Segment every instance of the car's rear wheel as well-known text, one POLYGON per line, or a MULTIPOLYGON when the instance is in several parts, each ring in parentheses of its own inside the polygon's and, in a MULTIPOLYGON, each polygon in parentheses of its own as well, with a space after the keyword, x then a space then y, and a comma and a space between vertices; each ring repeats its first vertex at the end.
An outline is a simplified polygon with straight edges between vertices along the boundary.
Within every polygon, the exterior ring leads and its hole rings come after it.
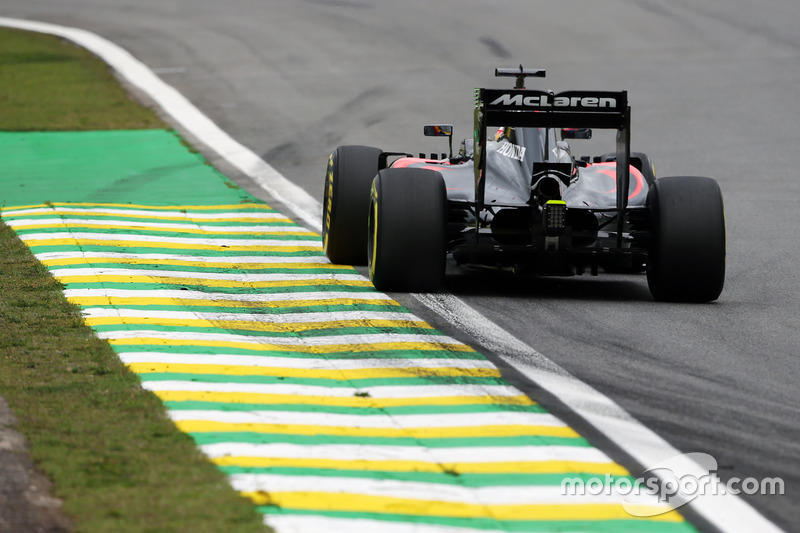
POLYGON ((434 292, 440 288, 444 277, 446 254, 446 218, 447 200, 444 180, 439 172, 423 169, 382 169, 373 181, 369 212, 369 240, 367 244, 370 278, 376 288, 381 291, 434 292))
POLYGON ((323 206, 323 223, 322 228, 323 248, 330 261, 338 264, 365 265, 367 261, 366 245, 367 223, 371 182, 378 172, 380 149, 366 146, 340 146, 330 156, 326 172, 323 206))
POLYGON ((657 179, 649 191, 647 201, 653 233, 650 246, 647 269, 648 285, 654 298, 661 301, 704 302, 716 300, 722 291, 725 276, 726 242, 723 199, 718 183, 710 178, 682 176, 657 179))

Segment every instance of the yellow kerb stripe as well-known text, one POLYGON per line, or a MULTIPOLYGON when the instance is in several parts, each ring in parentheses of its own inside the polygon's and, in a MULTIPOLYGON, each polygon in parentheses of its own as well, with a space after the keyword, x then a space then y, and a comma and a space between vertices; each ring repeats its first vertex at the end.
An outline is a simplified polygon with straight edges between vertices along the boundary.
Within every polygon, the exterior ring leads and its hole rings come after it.
POLYGON ((274 216, 264 217, 247 217, 245 212, 241 212, 242 217, 198 218, 194 218, 190 215, 183 216, 163 215, 155 213, 140 214, 138 213, 104 213, 87 209, 85 210, 76 210, 67 212, 56 210, 51 213, 32 214, 28 213, 16 214, 12 212, 2 211, 3 218, 9 219, 17 217, 45 216, 62 215, 89 215, 94 218, 97 217, 104 217, 118 219, 122 218, 155 221, 166 221, 189 222, 200 224, 206 224, 210 222, 264 223, 277 222, 293 222, 288 218, 276 212, 274 216))
POLYGON ((246 270, 259 269, 329 269, 355 271, 351 265, 338 265, 327 263, 316 263, 312 262, 306 263, 295 263, 269 262, 270 257, 264 257, 265 263, 208 262, 166 259, 129 258, 108 257, 74 257, 76 258, 50 259, 40 261, 46 266, 83 265, 88 265, 106 263, 133 265, 137 264, 152 265, 167 265, 209 268, 246 270))
POLYGON ((103 240, 93 239, 73 239, 45 239, 25 242, 29 247, 60 246, 78 247, 91 246, 100 246, 120 248, 155 248, 209 250, 223 250, 229 252, 257 251, 274 252, 288 252, 321 251, 321 244, 311 240, 308 246, 285 246, 237 245, 225 246, 197 243, 181 243, 150 241, 103 240))
POLYGON ((227 455, 210 460, 215 464, 222 466, 238 466, 248 468, 316 468, 334 470, 358 470, 370 472, 454 472, 458 474, 608 474, 615 476, 628 476, 628 471, 615 463, 589 463, 578 461, 512 461, 492 463, 431 463, 423 461, 378 461, 366 460, 352 461, 336 459, 300 459, 280 457, 248 457, 227 455))
POLYGON ((240 287, 244 286, 258 288, 308 286, 327 286, 332 285, 347 286, 372 287, 370 280, 347 280, 325 279, 293 280, 267 281, 254 281, 193 278, 182 278, 147 276, 104 275, 100 276, 58 276, 57 279, 64 284, 73 283, 155 283, 167 285, 185 285, 211 287, 240 287))
POLYGON ((424 439, 499 437, 539 436, 554 437, 580 438, 575 431, 565 426, 556 427, 536 425, 495 425, 457 427, 385 428, 306 425, 230 423, 186 420, 174 422, 178 428, 187 433, 232 432, 245 432, 293 435, 319 435, 361 437, 405 438, 424 439))
POLYGON ((350 460, 226 456, 212 459, 214 463, 220 466, 233 466, 257 468, 311 468, 320 469, 389 472, 451 472, 463 474, 471 473, 478 474, 502 474, 515 473, 538 474, 570 474, 574 473, 605 474, 624 476, 629 474, 625 469, 614 463, 595 463, 572 461, 530 461, 447 463, 437 463, 409 460, 350 460))
MULTIPOLYGON (((377 513, 424 516, 438 516, 456 518, 491 518, 497 520, 585 521, 620 520, 643 520, 639 517, 630 515, 620 504, 535 504, 513 505, 489 505, 396 498, 392 497, 341 493, 313 492, 269 492, 262 491, 241 493, 259 505, 272 505, 287 509, 300 509, 311 511, 377 513)), ((665 522, 682 522, 683 518, 674 510, 648 518, 648 521, 665 522)), ((652 510, 656 512, 664 511, 666 507, 642 507, 642 511, 652 510)))
POLYGON ((352 344, 307 346, 253 343, 229 341, 168 339, 156 338, 132 338, 130 339, 109 339, 109 343, 113 345, 153 345, 176 346, 209 346, 229 348, 239 348, 257 351, 278 351, 317 354, 344 352, 349 352, 353 353, 392 350, 438 350, 458 352, 470 352, 474 351, 470 346, 460 344, 403 342, 395 342, 364 344, 352 344))
POLYGON ((224 210, 235 211, 253 209, 267 211, 275 211, 269 205, 253 203, 241 204, 209 205, 180 205, 158 206, 133 204, 113 203, 75 202, 53 202, 46 204, 40 204, 21 206, 14 206, 6 209, 10 211, 27 209, 61 207, 76 207, 113 208, 120 208, 140 210, 168 211, 185 210, 195 210, 199 211, 212 210, 224 210))
POLYGON ((433 329, 428 323, 420 321, 367 319, 330 321, 280 323, 250 321, 191 319, 177 319, 146 317, 86 317, 85 322, 91 326, 114 325, 126 325, 173 326, 219 328, 231 330, 261 331, 268 332, 290 332, 295 333, 312 330, 351 328, 402 328, 433 329))
POLYGON ((291 378, 326 379, 334 379, 340 381, 346 381, 354 379, 402 378, 415 377, 487 377, 500 378, 500 371, 494 368, 370 368, 331 370, 315 369, 255 366, 213 365, 195 365, 152 363, 132 363, 126 366, 138 374, 163 373, 194 374, 212 374, 230 376, 269 376, 291 378))
POLYGON ((293 378, 326 379, 344 381, 362 379, 420 377, 500 377, 500 372, 494 368, 420 368, 416 367, 402 368, 381 368, 347 369, 336 370, 249 366, 219 365, 168 364, 160 363, 132 363, 127 365, 129 369, 138 374, 158 373, 179 373, 204 375, 267 376, 293 378))
POLYGON ((60 228, 64 227, 71 228, 86 228, 110 230, 130 229, 142 231, 187 234, 217 235, 221 234, 233 236, 247 234, 265 236, 298 236, 317 235, 312 231, 297 227, 291 231, 261 231, 260 228, 266 221, 261 220, 254 222, 251 228, 247 232, 239 231, 226 231, 226 226, 220 226, 214 230, 187 227, 181 228, 138 226, 133 222, 129 222, 127 226, 123 224, 105 224, 98 222, 75 223, 65 220, 59 223, 27 225, 18 229, 29 230, 60 228))
POLYGON ((97 306, 108 305, 117 307, 154 305, 186 307, 190 306, 238 308, 248 309, 267 308, 281 308, 361 305, 394 306, 399 307, 400 304, 392 300, 363 298, 340 299, 300 300, 251 301, 189 299, 122 297, 98 297, 69 297, 68 301, 74 304, 82 306, 97 306))

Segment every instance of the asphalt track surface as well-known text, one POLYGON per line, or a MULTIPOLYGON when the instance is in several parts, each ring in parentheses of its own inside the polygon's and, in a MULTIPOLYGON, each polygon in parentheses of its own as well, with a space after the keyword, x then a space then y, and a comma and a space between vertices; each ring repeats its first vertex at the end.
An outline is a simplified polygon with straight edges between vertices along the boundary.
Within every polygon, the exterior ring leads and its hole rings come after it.
MULTIPOLYGON (((708 306, 653 303, 642 276, 524 280, 493 274, 456 273, 449 282, 448 290, 574 375, 604 393, 682 452, 709 452, 723 467, 721 477, 783 477, 786 495, 746 497, 763 514, 791 532, 800 518, 800 282, 796 263, 800 250, 794 231, 800 222, 800 187, 795 174, 800 116, 797 87, 800 82, 800 5, 792 0, 657 2, 641 0, 603 2, 476 1, 402 2, 232 0, 224 3, 194 0, 156 1, 2 0, 1 16, 35 19, 88 29, 123 46, 172 84, 226 131, 320 200, 327 153, 340 144, 364 144, 411 152, 443 149, 420 135, 423 123, 453 122, 457 138, 470 135, 472 88, 506 83, 492 78, 493 67, 523 64, 549 70, 542 88, 628 90, 632 108, 632 147, 653 157, 658 175, 709 175, 719 180, 726 202, 728 257, 726 287, 719 301, 708 306)), ((452 327, 428 312, 432 324, 453 335, 452 327)), ((401 297, 401 302, 425 315, 414 299, 401 297)), ((583 153, 576 140, 572 151, 583 153)))

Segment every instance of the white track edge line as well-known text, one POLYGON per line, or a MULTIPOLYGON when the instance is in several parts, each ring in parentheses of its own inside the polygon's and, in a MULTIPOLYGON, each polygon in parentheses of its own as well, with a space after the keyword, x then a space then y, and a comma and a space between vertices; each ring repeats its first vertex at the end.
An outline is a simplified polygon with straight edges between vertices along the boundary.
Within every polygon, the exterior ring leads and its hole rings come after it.
MULTIPOLYGON (((639 422, 609 398, 576 378, 548 359, 475 311, 453 295, 416 295, 418 300, 443 317, 464 327, 487 347, 532 380, 559 399, 642 465, 652 465, 681 453, 657 434, 639 422), (459 318, 459 313, 466 313, 471 319, 459 318), (520 363, 519 358, 528 359, 528 363, 520 363)), ((89 50, 104 60, 123 78, 153 99, 158 105, 192 135, 250 178, 309 226, 321 232, 321 204, 303 189, 287 179, 253 152, 224 132, 178 91, 158 78, 149 68, 119 46, 93 33, 81 29, 33 21, 0 17, 0 25, 63 37, 89 50)), ((766 533, 783 531, 742 499, 730 494, 720 495, 700 495, 687 505, 719 530, 733 533, 757 531, 766 533)), ((688 470, 700 467, 693 463, 688 470)))

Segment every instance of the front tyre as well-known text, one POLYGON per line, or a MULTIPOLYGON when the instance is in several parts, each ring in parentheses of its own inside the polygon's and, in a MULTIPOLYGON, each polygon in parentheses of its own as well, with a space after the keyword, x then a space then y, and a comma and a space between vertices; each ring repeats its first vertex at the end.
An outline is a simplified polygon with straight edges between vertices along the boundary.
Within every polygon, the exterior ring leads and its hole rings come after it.
POLYGON ((651 293, 656 300, 682 302, 709 302, 717 299, 723 288, 725 275, 726 247, 725 225, 723 199, 718 183, 711 178, 682 176, 662 178, 655 181, 648 194, 647 203, 653 234, 648 257, 647 274, 648 283, 651 293))
POLYGON ((440 172, 415 168, 393 169, 380 170, 373 183, 369 213, 369 239, 367 245, 370 278, 377 290, 384 291, 421 292, 434 292, 441 287, 444 277, 446 254, 446 217, 447 201, 445 184, 440 172))
POLYGON ((323 206, 323 225, 322 230, 323 248, 330 261, 337 264, 363 265, 367 263, 366 245, 367 221, 371 183, 378 171, 381 149, 365 146, 340 146, 330 156, 326 172, 323 206))

